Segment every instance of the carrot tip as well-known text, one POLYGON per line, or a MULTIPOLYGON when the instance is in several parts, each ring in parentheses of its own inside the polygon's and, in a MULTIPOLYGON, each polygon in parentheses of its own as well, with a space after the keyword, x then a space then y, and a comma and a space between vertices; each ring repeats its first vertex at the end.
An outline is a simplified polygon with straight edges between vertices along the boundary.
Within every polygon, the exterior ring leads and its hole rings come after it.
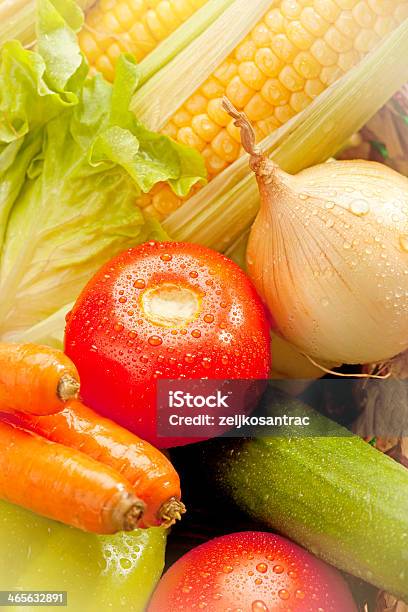
POLYGON ((132 531, 139 526, 139 522, 144 512, 145 508, 144 503, 140 501, 136 501, 129 509, 126 513, 124 517, 123 524, 123 531, 132 531))
POLYGON ((161 507, 158 513, 158 518, 161 525, 165 527, 169 527, 173 525, 176 521, 181 519, 182 516, 186 511, 185 505, 179 500, 173 497, 164 503, 161 507))
POLYGON ((61 378, 58 384, 57 391, 58 398, 64 402, 73 399, 77 398, 79 393, 80 385, 79 381, 74 378, 70 375, 64 374, 61 378))

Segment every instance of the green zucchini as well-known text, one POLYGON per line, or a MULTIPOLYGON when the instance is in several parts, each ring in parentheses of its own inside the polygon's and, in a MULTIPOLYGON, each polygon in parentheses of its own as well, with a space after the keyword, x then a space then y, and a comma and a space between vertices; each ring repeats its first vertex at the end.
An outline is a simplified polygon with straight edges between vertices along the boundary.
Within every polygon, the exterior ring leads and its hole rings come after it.
POLYGON ((408 602, 408 470, 338 425, 293 399, 278 397, 271 408, 273 413, 302 414, 309 413, 316 436, 293 437, 288 427, 284 437, 266 437, 250 439, 224 439, 203 444, 204 464, 222 492, 255 519, 287 536, 327 562, 399 597, 408 602), (323 431, 330 431, 330 436, 322 436, 323 431))

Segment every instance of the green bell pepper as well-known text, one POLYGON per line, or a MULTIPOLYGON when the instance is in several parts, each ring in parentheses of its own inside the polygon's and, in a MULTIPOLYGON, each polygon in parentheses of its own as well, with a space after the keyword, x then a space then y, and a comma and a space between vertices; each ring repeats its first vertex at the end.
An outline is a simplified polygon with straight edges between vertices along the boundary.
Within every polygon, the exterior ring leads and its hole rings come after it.
MULTIPOLYGON (((47 606, 46 611, 91 612, 117 612, 121 609, 127 612, 143 612, 163 569, 166 538, 166 529, 155 528, 108 536, 100 536, 83 532, 37 515, 17 506, 0 501, 0 590, 67 591, 67 607, 47 606)), ((41 610, 37 607, 29 605, 14 605, 0 610, 27 612, 41 610)))

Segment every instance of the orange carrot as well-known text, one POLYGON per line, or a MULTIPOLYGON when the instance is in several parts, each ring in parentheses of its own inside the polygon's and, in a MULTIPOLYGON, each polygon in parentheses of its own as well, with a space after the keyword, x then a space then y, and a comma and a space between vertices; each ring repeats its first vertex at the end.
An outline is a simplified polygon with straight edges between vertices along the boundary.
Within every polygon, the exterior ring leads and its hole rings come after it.
POLYGON ((37 435, 0 421, 0 498, 19 505, 45 516, 90 532, 105 534, 110 534, 123 530, 131 530, 137 527, 143 510, 143 504, 137 498, 128 482, 113 469, 99 463, 81 452, 47 440, 37 435))
POLYGON ((55 413, 63 409, 65 402, 69 399, 77 397, 79 389, 79 375, 73 363, 62 351, 45 346, 30 344, 14 344, 0 343, 0 411, 6 412, 13 411, 23 411, 32 414, 46 415, 55 413))
POLYGON ((115 423, 98 415, 78 401, 72 400, 67 403, 63 411, 52 416, 36 417, 26 414, 16 414, 6 418, 19 426, 34 432, 48 439, 82 451, 94 459, 117 470, 134 488, 135 493, 144 503, 146 507, 141 526, 145 527, 172 524, 186 510, 180 499, 180 482, 178 474, 168 459, 156 448, 115 423))

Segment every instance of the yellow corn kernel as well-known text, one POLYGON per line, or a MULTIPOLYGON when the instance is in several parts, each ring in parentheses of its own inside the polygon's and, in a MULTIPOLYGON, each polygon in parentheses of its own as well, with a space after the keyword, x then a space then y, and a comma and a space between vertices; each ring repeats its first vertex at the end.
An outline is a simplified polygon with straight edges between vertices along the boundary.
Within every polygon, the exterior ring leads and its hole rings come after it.
POLYGON ((341 33, 334 27, 330 27, 326 33, 324 38, 328 45, 337 53, 350 50, 352 47, 352 39, 345 36, 341 33))
POLYGON ((230 121, 227 126, 226 128, 229 135, 240 145, 241 145, 241 133, 240 129, 236 126, 234 121, 230 121))
POLYGON ((316 38, 304 27, 300 21, 291 21, 286 28, 286 32, 289 39, 298 49, 303 50, 309 49, 313 43, 316 38))
POLYGON ((273 36, 272 41, 270 47, 278 57, 286 63, 290 64, 294 59, 296 55, 298 50, 292 42, 287 38, 286 34, 282 33, 283 34, 277 34, 273 36))
POLYGON ((298 113, 302 111, 312 102, 312 98, 311 98, 302 91, 300 91, 292 94, 290 98, 290 105, 295 112, 298 113))
POLYGON ((188 146, 194 148, 200 152, 204 149, 206 144, 205 141, 198 136, 191 127, 183 127, 179 129, 177 139, 179 142, 188 146))
POLYGON ((276 77, 284 66, 284 61, 278 58, 276 54, 269 48, 261 48, 256 52, 255 59, 256 64, 263 73, 268 77, 276 77))
POLYGON ((303 10, 300 16, 300 20, 305 29, 311 34, 316 37, 323 36, 327 29, 329 25, 327 21, 325 21, 323 17, 316 12, 311 6, 306 6, 303 10))
POLYGON ((328 66, 323 68, 320 75, 320 79, 325 86, 327 87, 330 85, 342 75, 342 71, 338 65, 333 66, 328 66))
POLYGON ((239 44, 234 53, 235 59, 239 62, 249 61, 253 60, 258 48, 253 41, 249 39, 245 39, 241 44, 239 44))
POLYGON ((338 54, 322 39, 317 39, 313 44, 311 48, 311 53, 319 63, 323 66, 331 66, 336 64, 338 58, 338 54))
MULTIPOLYGON (((334 24, 339 15, 341 9, 339 7, 339 0, 336 2, 333 0, 314 0, 313 4, 314 8, 319 15, 329 23, 334 24)), ((354 0, 350 0, 353 6, 355 2, 354 0)), ((346 0, 347 3, 349 0, 346 0)))
POLYGON ((208 98, 216 98, 222 96, 224 92, 224 89, 222 85, 219 81, 212 77, 211 76, 204 84, 201 88, 202 93, 208 98))
POLYGON ((265 19, 265 23, 269 30, 273 33, 280 33, 284 31, 286 21, 282 13, 278 8, 274 8, 266 14, 265 19))
POLYGON ((360 32, 359 33, 356 38, 355 44, 355 48, 360 54, 364 55, 370 51, 380 40, 377 34, 372 30, 365 29, 360 32))
POLYGON ((262 22, 253 29, 251 33, 251 37, 253 41, 257 47, 269 46, 271 43, 271 34, 267 26, 262 22))
POLYGON ((238 72, 238 65, 235 61, 225 60, 214 73, 214 75, 223 85, 227 85, 233 78, 238 72))
POLYGON ((219 132, 221 128, 215 122, 211 120, 207 114, 201 114, 195 116, 192 120, 192 127, 196 134, 205 141, 209 143, 214 139, 219 132))
POLYGON ((253 61, 247 61, 240 64, 238 72, 241 79, 246 85, 254 90, 260 90, 266 81, 266 77, 253 61))
POLYGON ((196 93, 189 98, 185 104, 185 109, 193 115, 194 115, 206 112, 207 108, 208 100, 205 96, 199 93, 196 93))
POLYGON ((264 98, 260 93, 256 93, 245 107, 244 111, 248 117, 251 122, 257 122, 267 118, 272 115, 273 111, 272 107, 264 98))
POLYGON ((189 126, 191 125, 192 119, 192 115, 183 108, 181 109, 175 113, 172 119, 175 124, 178 128, 189 126))
POLYGON ((363 28, 373 28, 376 20, 376 16, 374 12, 370 9, 364 1, 360 1, 352 10, 352 14, 357 24, 363 28))
POLYGON ((280 7, 282 14, 286 17, 290 19, 298 19, 302 10, 302 6, 295 0, 282 0, 281 7, 280 7))
POLYGON ((208 101, 208 107, 207 111, 210 118, 211 119, 220 126, 223 127, 227 126, 230 121, 230 117, 224 109, 222 105, 222 98, 218 98, 208 101))
POLYGON ((226 94, 233 104, 238 108, 242 108, 249 102, 251 98, 255 93, 253 89, 244 84, 240 77, 236 75, 231 81, 228 85, 226 89, 226 94))
POLYGON ((344 53, 340 53, 338 59, 338 66, 344 73, 351 69, 355 65, 357 64, 360 58, 360 54, 355 50, 351 50, 344 53))
POLYGON ((178 129, 176 125, 175 125, 173 121, 169 121, 166 125, 162 130, 162 133, 167 136, 173 139, 177 139, 178 129))
POLYGON ((152 200, 152 204, 155 210, 159 215, 160 219, 161 218, 168 215, 174 210, 180 206, 181 201, 179 197, 172 191, 164 186, 159 193, 154 196, 152 200))
POLYGON ((346 11, 341 14, 336 22, 336 29, 343 35, 353 41, 360 30, 360 28, 355 20, 351 11, 346 11))
POLYGON ((240 144, 235 141, 229 134, 226 129, 222 129, 212 142, 212 147, 215 152, 220 158, 229 163, 231 163, 237 159, 239 152, 240 148, 240 144))
POLYGON ((305 88, 305 92, 309 97, 313 99, 319 95, 324 91, 325 87, 324 85, 319 78, 315 78, 317 79, 311 79, 306 81, 305 88))
POLYGON ((279 79, 286 89, 292 92, 300 91, 304 89, 305 81, 295 69, 291 66, 285 66, 279 75, 279 79))
POLYGON ((202 155, 205 161, 208 173, 210 177, 212 177, 218 174, 224 170, 228 165, 226 161, 222 159, 216 154, 211 146, 207 146, 202 152, 202 155))
POLYGON ((296 57, 293 65, 298 74, 305 79, 312 79, 316 78, 320 74, 321 66, 309 51, 301 51, 296 57))
POLYGON ((262 89, 262 95, 267 102, 274 106, 279 106, 287 103, 289 99, 290 93, 282 83, 277 79, 268 79, 263 88, 262 89))
POLYGON ((294 110, 290 105, 290 104, 280 106, 276 107, 275 112, 275 117, 277 120, 281 125, 287 122, 288 121, 296 114, 294 110))

